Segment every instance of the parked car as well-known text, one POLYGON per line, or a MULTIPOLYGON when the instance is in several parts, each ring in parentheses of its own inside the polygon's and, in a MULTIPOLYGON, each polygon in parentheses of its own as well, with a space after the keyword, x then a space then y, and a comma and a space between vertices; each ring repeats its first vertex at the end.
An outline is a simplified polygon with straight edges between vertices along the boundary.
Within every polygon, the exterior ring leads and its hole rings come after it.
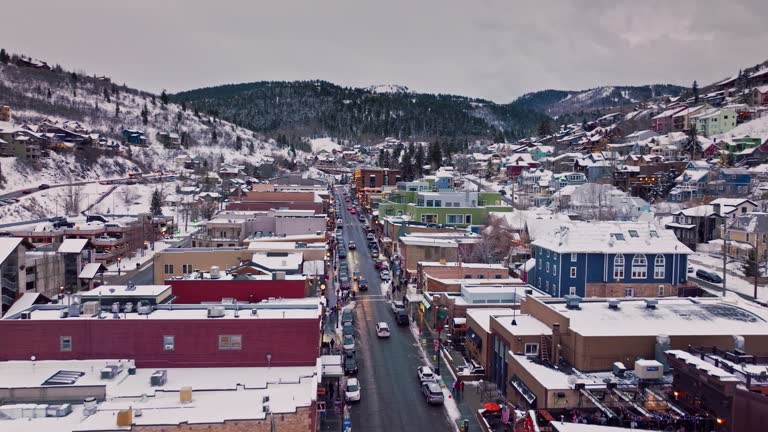
POLYGON ((391 303, 391 308, 393 312, 394 313, 395 313, 400 310, 405 310, 405 306, 403 302, 401 301, 394 301, 392 302, 391 303))
POLYGON ((358 372, 358 368, 354 352, 349 351, 345 353, 344 364, 344 368, 345 374, 355 374, 358 372))
POLYGON ((358 271, 354 271, 353 274, 353 279, 356 281, 360 279, 361 277, 361 273, 358 271))
POLYGON ((387 281, 391 280, 391 275, 389 271, 390 270, 383 270, 380 272, 380 276, 383 281, 387 281))
POLYGON ((347 255, 346 251, 342 248, 341 248, 337 250, 338 254, 338 257, 342 259, 346 259, 347 255))
POLYGON ((395 312, 395 319, 398 325, 407 325, 409 324, 409 320, 407 312, 403 309, 395 312))
POLYGON ((703 269, 699 269, 696 273, 696 277, 702 280, 712 283, 721 283, 723 282, 722 278, 719 274, 712 272, 707 271, 703 269))
POLYGON ((360 401, 361 397, 361 389, 360 384, 357 378, 349 378, 346 385, 344 394, 346 402, 351 402, 360 401))
POLYGON ((31 192, 30 190, 26 189, 25 189, 21 191, 21 193, 27 195, 25 194, 30 194, 31 192))
POLYGON ((349 203, 350 202, 350 198, 348 197, 346 197, 345 200, 345 202, 349 203))
POLYGON ((373 240, 375 239, 375 235, 371 232, 367 234, 366 239, 369 240, 373 240))
POLYGON ((382 265, 383 261, 380 259, 375 259, 374 262, 374 268, 378 270, 382 267, 382 265))
POLYGON ((342 313, 342 323, 348 323, 346 322, 352 323, 354 320, 354 314, 353 314, 351 309, 344 309, 342 313))
POLYGON ((378 249, 379 248, 373 248, 375 249, 371 249, 371 258, 378 258, 380 253, 378 249))
POLYGON ((366 220, 364 215, 362 214, 360 214, 359 217, 359 221, 361 222, 365 222, 365 220, 366 220))
POLYGON ((343 332, 343 336, 353 336, 354 334, 354 328, 352 324, 353 323, 344 323, 343 332))
POLYGON ((434 382, 423 382, 422 385, 422 392, 425 397, 426 402, 429 404, 436 404, 440 405, 444 403, 444 398, 442 390, 438 384, 434 382))
POLYGON ((351 250, 356 250, 357 247, 355 242, 353 241, 349 241, 348 245, 348 249, 351 250))
POLYGON ((356 208, 351 208, 350 210, 350 214, 354 214, 353 215, 357 213, 355 209, 356 208))
POLYGON ((433 371, 429 366, 418 366, 417 369, 417 375, 421 383, 430 382, 436 382, 436 377, 433 371))
POLYGON ((51 188, 49 184, 40 184, 38 187, 39 190, 43 190, 51 188))
POLYGON ((355 341, 353 337, 351 336, 345 336, 343 339, 342 346, 343 344, 343 349, 349 351, 354 351, 355 349, 355 341))
POLYGON ((377 323, 376 328, 377 336, 381 338, 388 338, 390 335, 390 330, 387 323, 385 322, 381 322, 377 323))
POLYGON ((358 280, 358 290, 361 291, 367 291, 368 289, 368 283, 366 279, 362 278, 358 280))

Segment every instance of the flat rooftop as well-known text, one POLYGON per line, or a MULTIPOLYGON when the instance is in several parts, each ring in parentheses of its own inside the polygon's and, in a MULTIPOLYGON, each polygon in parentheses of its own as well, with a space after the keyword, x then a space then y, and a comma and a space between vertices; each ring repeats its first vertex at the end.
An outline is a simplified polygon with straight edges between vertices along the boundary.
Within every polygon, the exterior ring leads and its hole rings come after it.
MULTIPOLYGON (((476 321, 486 333, 490 333, 490 325, 491 317, 496 317, 511 316, 516 312, 511 308, 478 308, 474 309, 466 309, 466 316, 476 321)), ((518 312, 517 315, 521 315, 518 312)))
POLYGON ((56 432, 73 431, 110 431, 124 429, 116 426, 116 411, 123 409, 141 409, 142 416, 133 416, 133 425, 165 425, 222 423, 229 420, 257 420, 266 418, 261 406, 265 396, 269 396, 269 406, 272 412, 290 414, 302 407, 309 407, 316 396, 317 384, 321 378, 322 364, 320 358, 315 366, 299 367, 227 368, 167 368, 167 382, 161 386, 152 386, 149 379, 156 369, 137 369, 135 375, 129 375, 127 369, 134 363, 130 360, 51 361, 13 361, 0 363, 0 380, 5 388, 29 388, 48 387, 46 380, 60 371, 74 372, 82 374, 72 385, 56 385, 57 390, 67 387, 79 388, 105 388, 106 400, 98 404, 95 414, 84 416, 81 405, 74 405, 72 414, 59 418, 23 418, 11 420, 0 420, 0 429, 17 432, 36 431, 56 432), (101 379, 100 370, 110 364, 120 365, 121 371, 114 379, 101 379), (179 390, 186 386, 193 388, 192 402, 180 403, 179 390))
POLYGON ((699 336, 720 335, 768 335, 768 309, 753 304, 733 296, 724 301, 720 298, 658 298, 656 309, 648 309, 643 299, 626 300, 622 298, 618 309, 610 309, 606 300, 592 301, 582 301, 578 309, 567 309, 564 301, 544 301, 547 306, 570 320, 570 330, 586 336, 653 336, 664 334, 671 336, 680 335, 695 335, 699 336))
POLYGON ((547 325, 530 315, 522 315, 518 313, 518 314, 512 316, 508 315, 498 316, 490 319, 490 321, 496 321, 512 334, 516 336, 526 336, 551 335, 552 331, 547 325), (512 324, 513 319, 515 320, 516 324, 512 324))
POLYGON ((508 270, 508 268, 501 264, 472 263, 456 262, 445 262, 445 263, 430 261, 420 261, 421 267, 453 267, 470 268, 475 269, 480 268, 491 269, 508 270))
POLYGON ((149 314, 140 314, 136 312, 114 314, 110 311, 102 310, 101 314, 91 315, 70 316, 66 318, 61 317, 61 311, 67 309, 68 305, 34 305, 12 316, 5 315, 4 319, 20 319, 21 312, 29 312, 29 320, 155 320, 215 320, 291 319, 309 319, 318 318, 321 313, 321 302, 319 297, 298 299, 272 299, 253 304, 225 305, 221 304, 211 305, 156 305, 149 314), (208 310, 211 306, 222 308, 224 312, 223 316, 214 318, 208 318, 208 310))
POLYGON ((131 290, 128 285, 103 285, 91 290, 82 292, 79 294, 84 297, 143 297, 155 297, 171 290, 171 285, 134 285, 131 290))

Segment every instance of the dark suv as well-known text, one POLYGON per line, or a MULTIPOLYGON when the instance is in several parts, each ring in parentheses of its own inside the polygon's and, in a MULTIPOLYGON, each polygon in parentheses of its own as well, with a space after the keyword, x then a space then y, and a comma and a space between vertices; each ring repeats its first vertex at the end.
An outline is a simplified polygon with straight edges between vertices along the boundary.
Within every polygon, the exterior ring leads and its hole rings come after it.
POLYGON ((707 271, 702 269, 698 269, 696 273, 696 277, 702 280, 712 283, 722 283, 723 281, 720 275, 716 273, 707 271))

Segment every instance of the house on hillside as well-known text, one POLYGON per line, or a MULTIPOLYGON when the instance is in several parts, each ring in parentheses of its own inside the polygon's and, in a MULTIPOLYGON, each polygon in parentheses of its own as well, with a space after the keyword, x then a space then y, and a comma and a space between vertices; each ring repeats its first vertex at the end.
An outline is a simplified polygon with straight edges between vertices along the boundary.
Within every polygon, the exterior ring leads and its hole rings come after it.
POLYGON ((677 296, 680 289, 688 287, 687 262, 691 250, 679 241, 672 232, 646 222, 590 222, 553 223, 549 228, 549 235, 538 237, 532 244, 533 257, 536 261, 534 270, 529 276, 529 284, 553 296, 577 295, 583 297, 652 297, 677 296))
POLYGON ((673 116, 679 112, 688 108, 684 105, 680 105, 673 108, 668 109, 652 118, 652 126, 654 131, 660 134, 665 134, 672 131, 673 127, 673 116))
POLYGON ((172 148, 176 149, 181 147, 181 139, 180 135, 174 132, 166 131, 161 131, 156 133, 156 138, 157 142, 161 144, 166 148, 172 148))
POLYGON ((750 93, 749 101, 751 105, 756 106, 768 105, 768 85, 764 85, 766 86, 754 87, 750 93))
POLYGON ((646 140, 658 136, 658 133, 652 130, 645 129, 647 130, 642 130, 636 131, 624 137, 624 141, 628 143, 646 140))
POLYGON ((123 137, 123 138, 126 143, 134 145, 145 146, 147 145, 147 139, 143 131, 126 129, 121 132, 123 137))
POLYGON ((727 231, 728 237, 733 245, 729 244, 729 255, 734 256, 742 255, 748 258, 748 251, 752 248, 757 248, 757 257, 759 261, 764 261, 768 255, 768 213, 760 212, 748 212, 750 213, 740 214, 729 224, 722 228, 727 231), (737 245, 747 245, 751 247, 740 247, 737 245))
POLYGON ((695 115, 691 116, 691 122, 695 122, 698 133, 707 137, 724 133, 736 127, 737 119, 736 111, 732 108, 724 107, 726 108, 711 108, 695 115))
POLYGON ((690 129, 690 121, 691 117, 699 114, 707 110, 713 108, 707 104, 687 108, 674 114, 672 118, 672 131, 686 131, 690 129))

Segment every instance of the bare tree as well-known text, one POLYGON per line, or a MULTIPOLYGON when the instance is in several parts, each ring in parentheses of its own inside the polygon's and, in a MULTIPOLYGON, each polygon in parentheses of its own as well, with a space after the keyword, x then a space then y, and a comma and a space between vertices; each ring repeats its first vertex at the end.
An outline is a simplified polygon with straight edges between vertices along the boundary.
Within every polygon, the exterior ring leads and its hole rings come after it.
POLYGON ((507 258, 513 246, 513 235, 504 225, 502 218, 490 216, 486 219, 486 223, 481 232, 481 237, 480 242, 476 243, 466 258, 466 262, 487 263, 503 263, 507 258))
POLYGON ((135 189, 129 186, 123 186, 120 192, 120 196, 126 206, 129 206, 138 199, 139 195, 135 189))
POLYGON ((81 205, 83 198, 82 187, 72 184, 71 180, 70 178, 70 183, 60 189, 56 200, 63 210, 65 214, 73 216, 78 214, 81 209, 81 205))

